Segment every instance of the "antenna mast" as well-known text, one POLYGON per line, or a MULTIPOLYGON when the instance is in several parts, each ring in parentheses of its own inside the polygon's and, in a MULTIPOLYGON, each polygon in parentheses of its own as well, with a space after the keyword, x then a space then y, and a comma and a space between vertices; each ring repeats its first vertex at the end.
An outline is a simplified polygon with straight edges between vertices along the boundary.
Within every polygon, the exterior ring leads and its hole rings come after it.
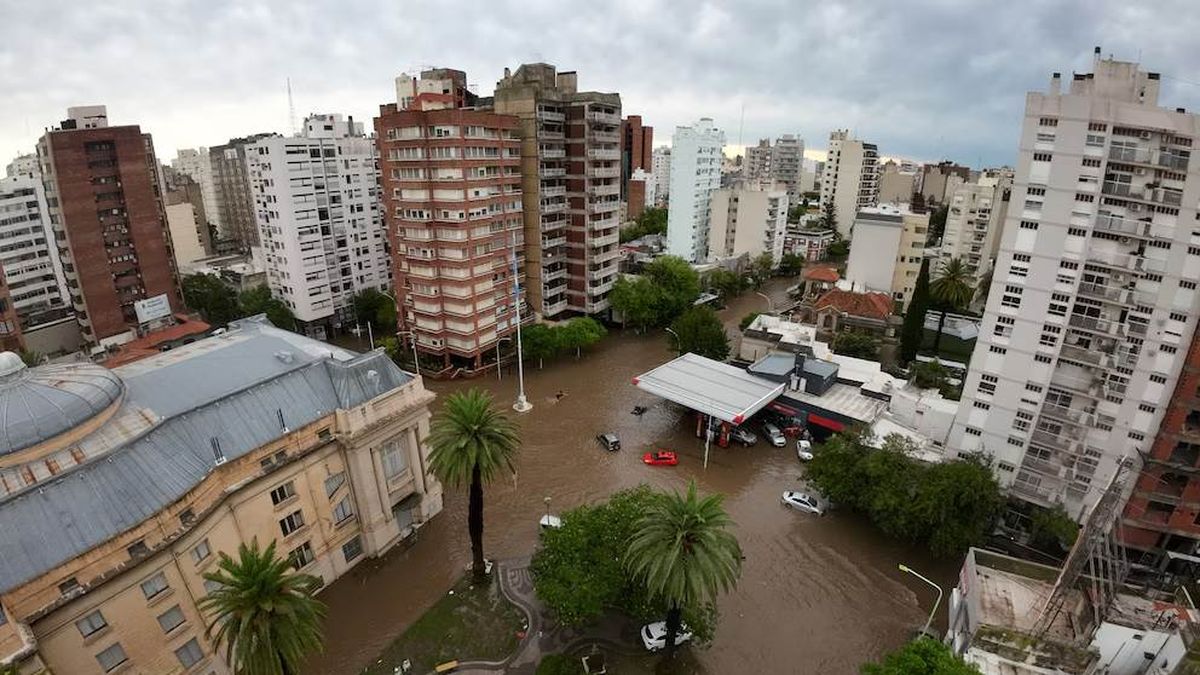
POLYGON ((295 137, 298 133, 295 109, 291 85, 289 76, 286 81, 289 115, 289 122, 291 133, 295 137))

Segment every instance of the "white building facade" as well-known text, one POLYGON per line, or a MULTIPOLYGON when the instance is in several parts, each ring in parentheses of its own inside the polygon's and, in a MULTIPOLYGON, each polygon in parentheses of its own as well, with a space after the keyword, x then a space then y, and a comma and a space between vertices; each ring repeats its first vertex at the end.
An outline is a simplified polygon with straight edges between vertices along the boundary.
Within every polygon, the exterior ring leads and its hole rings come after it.
MULTIPOLYGON (((666 203, 669 198, 671 166, 671 147, 657 147, 652 152, 652 173, 654 180, 655 201, 652 203, 658 207, 666 203)), ((647 205, 651 203, 647 198, 647 205)))
POLYGON ((361 123, 344 120, 341 115, 317 115, 307 118, 301 137, 265 137, 247 147, 247 160, 267 280, 273 294, 290 306, 304 333, 321 339, 344 322, 353 322, 352 296, 368 287, 386 292, 390 285, 390 262, 377 196, 377 150, 373 139, 365 135, 361 123))
POLYGON ((721 169, 725 133, 714 127, 712 119, 702 118, 695 125, 688 127, 677 127, 672 139, 671 158, 667 243, 668 253, 692 262, 704 261, 709 251, 708 238, 711 194, 721 186, 721 169))
POLYGON ((1013 175, 1010 169, 990 169, 983 172, 976 182, 959 185, 948 199, 948 209, 944 232, 938 256, 943 263, 953 258, 960 258, 977 280, 992 266, 998 251, 1002 232, 1006 220, 1009 195, 1012 188, 1013 175))
POLYGON ((205 215, 208 222, 217 227, 218 231, 222 231, 219 217, 220 211, 214 186, 209 150, 204 146, 197 149, 181 149, 177 151, 177 157, 171 161, 171 168, 192 178, 200 187, 205 215))
POLYGON ((848 236, 858 209, 874 206, 878 203, 879 187, 879 155, 876 145, 854 138, 846 129, 831 132, 827 155, 820 181, 820 198, 822 205, 832 202, 836 210, 837 229, 844 236, 848 236))
POLYGON ((752 259, 764 253, 770 254, 775 265, 779 264, 783 254, 789 202, 788 194, 782 187, 771 190, 744 188, 723 188, 713 192, 710 202, 710 220, 708 257, 713 259, 746 255, 752 259))
POLYGON ((861 209, 855 218, 849 259, 847 265, 846 279, 856 291, 874 291, 890 294, 898 309, 905 306, 912 296, 923 258, 928 228, 929 215, 925 213, 914 213, 904 205, 883 205, 861 209))
POLYGON ((963 404, 951 434, 951 447, 963 452, 983 451, 995 458, 998 478, 1017 497, 1042 506, 1060 502, 1077 518, 1096 500, 1121 460, 1149 450, 1187 354, 1197 317, 1200 246, 1194 233, 1200 189, 1200 172, 1189 159, 1200 129, 1197 115, 1157 106, 1159 75, 1139 70, 1139 65, 1096 57, 1094 74, 1076 74, 1067 87, 1055 73, 1048 93, 1028 93, 1010 205, 979 337, 964 386, 963 404))
POLYGON ((39 324, 65 316, 70 310, 65 277, 51 226, 43 184, 35 163, 13 171, 11 177, 0 179, 0 265, 22 328, 26 330, 39 324))

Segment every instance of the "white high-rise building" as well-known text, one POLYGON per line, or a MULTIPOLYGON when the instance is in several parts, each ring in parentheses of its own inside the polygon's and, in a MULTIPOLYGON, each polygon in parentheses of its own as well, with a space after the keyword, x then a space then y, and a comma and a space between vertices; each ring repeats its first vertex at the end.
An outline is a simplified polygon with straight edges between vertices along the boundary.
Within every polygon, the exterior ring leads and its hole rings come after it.
POLYGON ((70 310, 66 282, 52 229, 41 176, 35 160, 30 166, 27 161, 9 177, 0 180, 0 266, 21 326, 23 330, 67 315, 70 310))
POLYGON ((784 185, 791 199, 799 204, 801 175, 805 145, 803 139, 791 134, 786 134, 775 139, 775 145, 771 148, 770 171, 771 179, 784 185))
POLYGON ((847 264, 846 279, 854 290, 889 293, 898 309, 905 307, 912 297, 923 259, 930 217, 928 213, 914 213, 904 204, 891 204, 860 209, 855 218, 849 259, 847 264))
POLYGON ((854 138, 845 129, 830 133, 829 146, 820 181, 820 197, 822 205, 832 201, 836 211, 837 230, 844 236, 848 236, 858 210, 878 204, 879 182, 878 148, 874 145, 854 138))
POLYGON ((713 192, 710 204, 709 258, 746 256, 752 259, 768 252, 777 266, 783 255, 789 200, 786 190, 779 186, 774 189, 766 190, 755 188, 720 189, 713 192))
POLYGON ((18 176, 35 176, 40 177, 41 173, 38 158, 36 154, 31 153, 18 156, 6 166, 6 176, 10 178, 18 176))
POLYGON ((377 199, 377 151, 373 138, 364 135, 362 124, 334 115, 315 115, 306 119, 300 137, 265 137, 247 146, 247 162, 268 283, 274 295, 291 307, 304 333, 324 338, 330 329, 353 320, 352 295, 369 288, 386 291, 390 284, 390 267, 385 234, 377 199))
POLYGON ((984 171, 976 182, 966 183, 958 186, 947 200, 948 211, 938 257, 943 262, 959 257, 977 280, 992 267, 999 247, 1002 232, 1007 215, 1009 194, 1012 188, 1013 172, 1009 169, 990 169, 984 171))
POLYGON ((1061 502, 1077 518, 1100 496, 1120 460, 1149 451, 1190 348, 1197 315, 1200 250, 1195 233, 1200 192, 1200 168, 1189 160, 1200 134, 1200 119, 1194 114, 1158 106, 1159 74, 1141 71, 1137 64, 1098 58, 1093 73, 1077 74, 1065 86, 1056 72, 1047 92, 1028 93, 1010 204, 986 309, 948 446, 960 453, 981 451, 993 457, 999 481, 1015 496, 1041 506, 1061 502))
POLYGON ((220 211, 214 186, 209 150, 204 146, 197 149, 181 149, 177 151, 177 157, 171 161, 171 167, 178 172, 186 175, 193 179, 200 187, 204 210, 207 221, 221 231, 221 225, 219 217, 220 211))
MULTIPOLYGON (((660 206, 668 201, 669 196, 671 163, 671 147, 657 147, 652 152, 652 173, 654 180, 655 199, 653 205, 660 206)), ((652 203, 647 198, 647 204, 652 203)))
POLYGON ((676 128, 672 140, 667 241, 667 252, 691 262, 698 262, 705 259, 709 251, 708 238, 711 193, 720 187, 724 140, 724 133, 714 127, 712 119, 702 118, 693 126, 676 128))

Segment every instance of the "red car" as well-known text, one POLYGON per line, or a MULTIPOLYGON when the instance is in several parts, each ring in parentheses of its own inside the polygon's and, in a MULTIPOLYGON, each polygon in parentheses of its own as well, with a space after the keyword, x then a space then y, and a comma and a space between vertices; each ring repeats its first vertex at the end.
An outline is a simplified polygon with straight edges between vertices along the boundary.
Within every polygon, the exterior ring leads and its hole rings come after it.
POLYGON ((660 450, 655 452, 648 452, 643 455, 642 459, 645 464, 655 466, 674 466, 678 464, 676 452, 660 450))

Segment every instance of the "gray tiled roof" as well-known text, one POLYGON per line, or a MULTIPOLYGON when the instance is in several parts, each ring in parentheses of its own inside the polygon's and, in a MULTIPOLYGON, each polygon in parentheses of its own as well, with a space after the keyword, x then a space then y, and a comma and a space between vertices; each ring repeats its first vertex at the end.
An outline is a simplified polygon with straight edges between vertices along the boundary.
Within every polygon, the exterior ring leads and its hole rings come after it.
POLYGON ((0 592, 5 592, 139 524, 179 498, 205 478, 214 468, 212 438, 217 438, 224 457, 231 460, 282 436, 277 411, 282 410, 287 427, 295 429, 340 408, 352 407, 412 380, 380 351, 358 356, 272 327, 246 321, 224 336, 214 337, 116 370, 129 387, 125 405, 144 406, 161 420, 156 426, 108 453, 44 483, 0 501, 0 592))

